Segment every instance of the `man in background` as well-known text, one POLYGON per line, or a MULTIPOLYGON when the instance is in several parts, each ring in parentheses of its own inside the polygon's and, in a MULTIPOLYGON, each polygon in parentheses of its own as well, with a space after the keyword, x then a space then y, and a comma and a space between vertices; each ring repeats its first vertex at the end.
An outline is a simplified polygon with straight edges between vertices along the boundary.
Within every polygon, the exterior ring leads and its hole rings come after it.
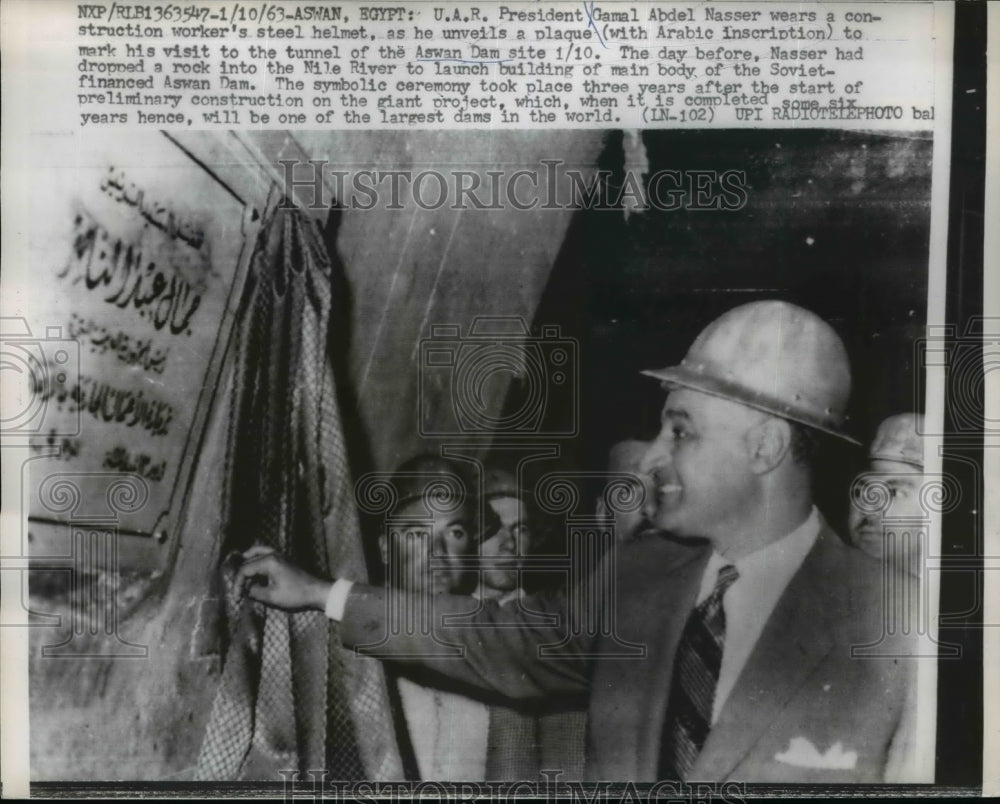
POLYGON ((625 541, 633 538, 651 526, 646 516, 647 507, 651 505, 652 496, 649 476, 638 474, 641 462, 649 446, 649 442, 632 439, 626 439, 613 445, 609 451, 608 464, 609 475, 629 474, 633 476, 628 482, 627 500, 618 500, 629 504, 613 506, 614 510, 612 515, 607 501, 602 497, 597 500, 597 511, 602 518, 613 521, 616 539, 625 541), (632 501, 637 503, 633 508, 632 501))
MULTIPOLYGON (((479 545, 479 502, 473 491, 476 485, 459 464, 433 455, 419 455, 401 464, 389 480, 396 499, 378 536, 379 551, 386 570, 386 585, 420 604, 400 611, 398 627, 419 630, 428 624, 433 603, 428 597, 448 592, 468 592, 472 580, 462 560, 476 555, 479 545)), ((457 692, 446 678, 428 677, 417 668, 402 671, 396 682, 420 780, 472 781, 483 779, 489 711, 484 704, 457 692)))
MULTIPOLYGON (((585 702, 576 697, 534 700, 521 707, 499 704, 491 705, 485 779, 502 781, 543 781, 541 770, 559 771, 558 781, 571 781, 581 779, 584 761, 585 702)), ((519 482, 516 473, 496 462, 487 462, 484 468, 483 494, 487 504, 500 521, 495 534, 481 542, 480 553, 487 565, 480 570, 480 580, 474 596, 482 600, 493 600, 506 609, 516 606, 525 593, 522 584, 524 557, 529 556, 541 535, 540 518, 531 501, 531 496, 519 482)))
POLYGON ((924 476, 923 414, 904 413, 888 417, 881 423, 870 446, 868 471, 858 476, 853 484, 849 520, 851 544, 864 552, 918 578, 922 575, 923 561, 927 555, 927 512, 921 504, 924 476))

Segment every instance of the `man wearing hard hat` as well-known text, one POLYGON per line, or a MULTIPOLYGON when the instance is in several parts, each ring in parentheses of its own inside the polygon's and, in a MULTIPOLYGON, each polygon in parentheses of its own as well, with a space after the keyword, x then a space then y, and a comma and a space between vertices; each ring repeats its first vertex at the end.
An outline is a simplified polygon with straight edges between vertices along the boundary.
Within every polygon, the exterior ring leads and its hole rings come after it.
MULTIPOLYGON (((389 479, 394 501, 377 540, 389 588, 408 594, 437 595, 471 588, 471 580, 460 559, 476 554, 480 541, 478 501, 468 490, 474 487, 458 463, 430 454, 420 454, 402 463, 389 479)), ((420 778, 463 781, 481 778, 488 710, 484 705, 422 675, 403 673, 395 680, 411 746, 420 778)))
MULTIPOLYGON (((651 523, 679 538, 644 539, 617 545, 614 555, 613 633, 559 628, 496 628, 498 608, 487 604, 473 616, 478 629, 438 629, 433 636, 392 639, 399 654, 431 653, 438 639, 462 644, 462 660, 418 659, 454 677, 522 699, 558 690, 589 689, 586 778, 641 781, 671 780, 834 783, 916 780, 901 747, 913 745, 902 726, 914 668, 910 638, 900 627, 887 627, 881 563, 846 545, 823 520, 813 504, 811 482, 814 443, 823 436, 851 440, 842 432, 851 374, 844 346, 832 328, 811 312, 785 302, 767 301, 738 306, 707 326, 678 366, 647 372, 667 389, 661 430, 641 461, 641 471, 652 477, 651 523), (857 658, 854 647, 874 645, 880 649, 857 658)), ((342 639, 355 646, 384 640, 385 591, 341 581, 297 590, 288 565, 265 558, 242 569, 251 596, 276 605, 312 605, 341 621, 342 639)), ((570 598, 532 598, 530 609, 573 621, 570 598)), ((442 613, 470 611, 467 598, 440 596, 442 613)), ((599 567, 593 582, 605 588, 608 580, 599 567)))
MULTIPOLYGON (((557 768, 562 771, 560 782, 582 779, 586 715, 584 704, 578 696, 544 701, 534 700, 520 706, 490 706, 485 778, 489 780, 512 781, 543 781, 542 770, 557 768)), ((472 595, 481 600, 494 600, 517 620, 518 614, 517 601, 525 597, 522 581, 524 558, 537 548, 542 538, 542 522, 531 495, 510 467, 493 458, 483 466, 483 498, 497 518, 499 525, 493 534, 481 542, 480 554, 488 563, 480 572, 478 586, 472 595)))
POLYGON ((929 514, 920 503, 924 482, 923 445, 923 414, 905 413, 889 417, 881 423, 870 446, 868 471, 858 476, 853 484, 849 522, 851 543, 864 552, 918 578, 923 571, 922 559, 926 555, 927 521, 929 514))

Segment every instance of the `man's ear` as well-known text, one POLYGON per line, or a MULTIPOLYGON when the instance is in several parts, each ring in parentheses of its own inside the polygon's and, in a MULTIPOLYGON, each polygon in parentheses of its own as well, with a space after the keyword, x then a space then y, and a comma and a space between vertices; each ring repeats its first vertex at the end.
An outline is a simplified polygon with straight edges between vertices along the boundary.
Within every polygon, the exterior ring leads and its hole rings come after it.
POLYGON ((790 424, 786 421, 773 416, 769 416, 762 421, 750 428, 745 435, 745 446, 747 447, 751 470, 760 475, 766 474, 780 465, 790 450, 792 433, 790 424))
POLYGON ((388 547, 386 533, 380 533, 378 537, 378 544, 382 562, 384 565, 388 563, 388 547))

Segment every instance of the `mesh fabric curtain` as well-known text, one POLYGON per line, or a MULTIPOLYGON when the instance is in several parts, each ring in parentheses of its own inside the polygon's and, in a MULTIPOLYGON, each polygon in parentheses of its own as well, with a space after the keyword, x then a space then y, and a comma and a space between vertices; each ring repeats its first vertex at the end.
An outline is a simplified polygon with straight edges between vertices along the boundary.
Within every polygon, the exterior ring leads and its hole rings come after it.
MULTIPOLYGON (((333 264, 315 223, 296 209, 278 209, 262 228, 252 260, 233 353, 236 378, 227 467, 229 524, 226 549, 241 550, 255 544, 266 544, 317 576, 366 580, 365 565, 329 350, 331 326, 333 264)), ((199 758, 197 780, 281 780, 291 771, 326 770, 330 780, 403 778, 382 669, 377 660, 359 657, 341 646, 335 625, 319 612, 284 613, 241 598, 230 582, 232 572, 223 561, 227 619, 227 643, 221 679, 199 758)))

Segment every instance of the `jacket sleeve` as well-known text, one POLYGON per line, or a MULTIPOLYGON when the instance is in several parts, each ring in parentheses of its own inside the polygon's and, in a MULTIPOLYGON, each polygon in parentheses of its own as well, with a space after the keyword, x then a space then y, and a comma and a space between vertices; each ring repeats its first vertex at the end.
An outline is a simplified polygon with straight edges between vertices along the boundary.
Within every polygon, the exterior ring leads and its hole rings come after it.
POLYGON ((587 688, 589 639, 568 624, 565 596, 556 594, 524 596, 517 605, 498 606, 495 602, 454 595, 438 595, 425 599, 385 588, 356 584, 351 588, 340 625, 340 635, 343 643, 366 655, 417 665, 480 689, 515 699, 537 697, 551 693, 578 692, 587 688), (430 603, 429 611, 423 612, 420 606, 430 603))

